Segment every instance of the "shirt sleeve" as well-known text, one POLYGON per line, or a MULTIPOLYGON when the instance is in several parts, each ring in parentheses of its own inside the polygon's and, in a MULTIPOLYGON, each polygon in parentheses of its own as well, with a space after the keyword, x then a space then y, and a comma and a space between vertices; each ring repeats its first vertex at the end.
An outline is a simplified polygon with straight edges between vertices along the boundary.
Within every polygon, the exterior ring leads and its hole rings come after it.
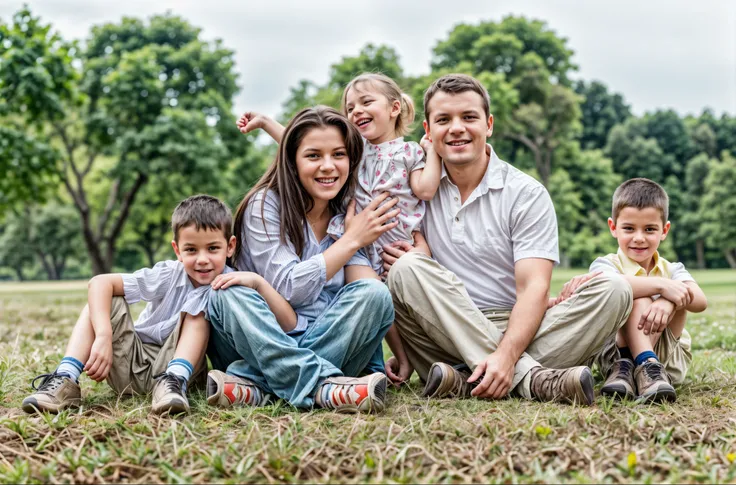
POLYGON ((212 290, 211 285, 207 285, 196 288, 188 294, 186 299, 179 313, 186 313, 195 316, 201 313, 205 313, 205 318, 209 319, 207 312, 209 297, 212 290))
POLYGON ((416 170, 423 169, 426 164, 426 159, 424 151, 418 143, 414 142, 407 142, 404 147, 404 149, 407 171, 410 173, 416 170))
POLYGON ((152 268, 143 268, 131 274, 121 274, 123 280, 124 292, 124 296, 129 305, 142 301, 149 302, 163 299, 168 291, 174 283, 180 269, 182 272, 184 268, 179 268, 180 263, 177 261, 163 261, 158 263, 152 268))
MULTIPOLYGON (((326 283, 326 263, 322 254, 318 254, 304 261, 297 255, 293 244, 289 241, 283 245, 280 239, 279 203, 273 193, 269 192, 264 198, 263 193, 255 195, 245 213, 244 232, 240 236, 246 243, 255 272, 261 275, 294 307, 314 302, 322 291, 326 283)), ((245 267, 239 260, 238 267, 245 267)))
POLYGON ((612 260, 606 257, 599 257, 592 262, 589 268, 589 272, 595 272, 597 271, 621 274, 620 270, 616 266, 612 260))
POLYGON ((669 267, 671 278, 672 280, 683 281, 691 281, 696 282, 692 275, 688 272, 683 264, 678 262, 679 263, 670 263, 670 269, 669 267))
POLYGON ((366 255, 363 249, 361 249, 353 255, 350 259, 346 264, 346 266, 353 265, 363 266, 367 266, 372 267, 370 261, 366 255))
POLYGON ((535 185, 523 188, 519 196, 512 207, 510 223, 511 229, 511 237, 513 245, 514 262, 528 258, 538 258, 547 259, 559 264, 557 224, 555 211, 550 196, 544 187, 540 185, 535 185))

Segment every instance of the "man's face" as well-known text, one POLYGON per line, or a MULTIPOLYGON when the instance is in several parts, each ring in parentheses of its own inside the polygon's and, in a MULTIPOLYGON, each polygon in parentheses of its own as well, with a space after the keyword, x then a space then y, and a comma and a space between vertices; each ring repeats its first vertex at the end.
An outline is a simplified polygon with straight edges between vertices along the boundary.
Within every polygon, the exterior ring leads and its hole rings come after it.
POLYGON ((456 94, 450 94, 439 90, 431 99, 427 108, 429 113, 429 121, 424 121, 424 128, 435 150, 448 167, 454 166, 459 167, 485 160, 486 139, 491 136, 493 127, 493 115, 485 119, 484 100, 480 95, 473 91, 467 91, 456 94))

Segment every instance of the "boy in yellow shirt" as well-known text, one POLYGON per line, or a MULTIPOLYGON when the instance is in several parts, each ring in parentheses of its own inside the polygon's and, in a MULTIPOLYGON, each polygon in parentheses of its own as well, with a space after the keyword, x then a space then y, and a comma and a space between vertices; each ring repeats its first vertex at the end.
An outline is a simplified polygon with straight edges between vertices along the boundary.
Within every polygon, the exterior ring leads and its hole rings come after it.
POLYGON ((668 196, 662 187, 649 179, 637 178, 628 180, 619 186, 613 196, 612 217, 608 219, 608 225, 619 246, 617 253, 597 258, 590 266, 590 272, 609 271, 622 275, 632 286, 634 299, 632 313, 624 326, 598 359, 602 370, 608 377, 601 391, 604 396, 633 397, 645 402, 675 401, 676 393, 672 384, 679 384, 683 382, 692 358, 690 351, 690 336, 685 329, 687 312, 703 312, 708 304, 705 295, 682 263, 669 263, 657 253, 658 246, 668 235, 670 228, 668 217, 668 196))

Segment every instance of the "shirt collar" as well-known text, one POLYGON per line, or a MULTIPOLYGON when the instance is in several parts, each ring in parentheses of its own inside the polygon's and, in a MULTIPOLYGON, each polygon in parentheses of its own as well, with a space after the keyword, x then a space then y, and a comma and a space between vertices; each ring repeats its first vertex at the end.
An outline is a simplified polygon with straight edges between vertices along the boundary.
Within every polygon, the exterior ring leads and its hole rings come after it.
POLYGON ((188 285, 194 289, 194 286, 189 277, 184 267, 183 263, 179 262, 180 274, 176 277, 175 286, 176 288, 188 285))
POLYGON ((617 254, 622 266, 623 272, 625 275, 634 276, 661 276, 665 275, 665 260, 659 256, 658 251, 655 251, 653 256, 655 264, 651 272, 648 275, 645 268, 644 268, 635 261, 626 256, 623 251, 619 247, 617 254))
MULTIPOLYGON (((486 144, 486 154, 489 155, 489 163, 483 178, 479 185, 484 193, 490 189, 500 189, 504 187, 504 178, 501 168, 501 161, 498 157, 490 144, 486 144)), ((442 164, 441 179, 447 178, 449 182, 448 174, 443 162, 442 164)))

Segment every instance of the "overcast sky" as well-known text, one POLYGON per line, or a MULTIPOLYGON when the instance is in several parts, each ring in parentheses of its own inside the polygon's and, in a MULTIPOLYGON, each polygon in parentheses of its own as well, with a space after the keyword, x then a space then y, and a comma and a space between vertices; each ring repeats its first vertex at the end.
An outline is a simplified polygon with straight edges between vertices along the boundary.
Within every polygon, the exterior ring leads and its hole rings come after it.
MULTIPOLYGON (((330 65, 342 57, 356 55, 366 43, 383 43, 394 47, 401 57, 401 64, 408 75, 428 73, 432 47, 460 22, 476 23, 482 20, 499 20, 510 13, 545 20, 554 31, 568 39, 580 69, 576 77, 601 80, 613 90, 622 94, 637 114, 658 108, 672 107, 682 114, 699 113, 708 105, 719 114, 725 111, 736 115, 736 0, 622 0, 605 2, 582 0, 378 0, 356 2, 345 0, 258 1, 192 0, 29 0, 31 9, 61 32, 65 38, 86 39, 91 25, 119 21, 122 16, 145 17, 170 10, 202 28, 205 39, 221 38, 226 46, 235 51, 241 91, 235 102, 237 112, 250 109, 276 115, 291 88, 301 79, 325 82, 330 65)), ((0 0, 0 17, 6 22, 24 1, 0 0)))

